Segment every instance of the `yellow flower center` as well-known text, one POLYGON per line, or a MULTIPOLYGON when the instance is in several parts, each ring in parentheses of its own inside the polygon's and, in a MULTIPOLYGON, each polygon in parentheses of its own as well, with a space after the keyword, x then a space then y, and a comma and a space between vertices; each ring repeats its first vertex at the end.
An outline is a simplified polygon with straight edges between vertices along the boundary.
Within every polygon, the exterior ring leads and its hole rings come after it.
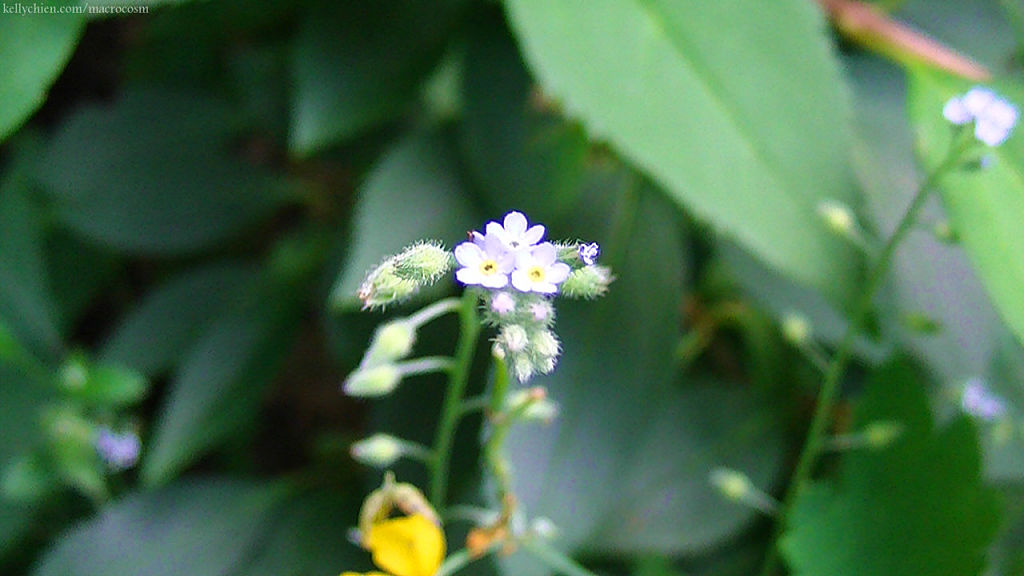
POLYGON ((545 272, 544 268, 538 265, 534 265, 528 269, 527 274, 529 278, 532 282, 540 282, 544 280, 545 276, 545 272))
POLYGON ((492 275, 497 274, 499 269, 497 261, 492 259, 488 259, 481 262, 479 267, 480 271, 483 275, 488 276, 492 275))

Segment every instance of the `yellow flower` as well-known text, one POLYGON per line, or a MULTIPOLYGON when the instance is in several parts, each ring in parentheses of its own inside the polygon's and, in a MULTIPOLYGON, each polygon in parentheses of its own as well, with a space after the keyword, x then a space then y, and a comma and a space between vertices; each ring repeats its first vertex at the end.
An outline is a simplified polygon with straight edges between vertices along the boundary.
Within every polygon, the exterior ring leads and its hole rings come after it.
POLYGON ((423 515, 414 515, 383 520, 373 524, 364 538, 363 545, 371 552, 374 564, 391 574, 370 572, 363 575, 351 572, 345 572, 340 576, 433 576, 438 570, 445 555, 446 547, 444 536, 439 526, 423 515))

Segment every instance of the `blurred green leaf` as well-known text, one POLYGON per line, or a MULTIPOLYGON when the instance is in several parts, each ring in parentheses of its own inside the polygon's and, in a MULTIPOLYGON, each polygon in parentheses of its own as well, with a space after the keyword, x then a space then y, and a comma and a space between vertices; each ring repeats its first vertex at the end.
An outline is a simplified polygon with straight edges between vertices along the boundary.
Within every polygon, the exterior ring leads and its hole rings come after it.
POLYGON ((563 121, 534 89, 531 78, 521 62, 515 43, 499 13, 484 12, 472 23, 466 48, 463 84, 464 98, 464 119, 461 125, 460 144, 474 177, 482 186, 483 195, 494 212, 501 215, 513 209, 529 214, 557 215, 571 207, 580 190, 588 147, 586 136, 580 127, 563 121))
POLYGON ((837 481, 813 483, 800 491, 787 520, 787 530, 780 544, 796 576, 822 575, 965 576, 982 573, 986 548, 998 529, 1000 515, 996 495, 981 484, 981 465, 976 432, 966 417, 960 416, 943 429, 935 431, 920 374, 903 361, 892 361, 873 375, 855 415, 854 431, 874 421, 897 421, 905 426, 903 434, 888 448, 879 450, 855 450, 843 454, 837 481))
MULTIPOLYGON (((85 17, 80 14, 5 14, 0 19, 0 62, 5 63, 0 69, 0 142, 6 140, 45 100, 49 87, 56 79, 73 52, 85 25, 85 17)), ((14 9, 19 6, 28 10, 39 3, 5 3, 5 8, 14 9)), ((54 8, 75 3, 65 1, 49 3, 54 8)))
MULTIPOLYGON (((617 278, 606 297, 592 302, 559 302, 556 329, 563 342, 563 354, 554 373, 530 383, 547 386, 551 397, 560 404, 560 415, 550 426, 533 425, 514 428, 507 444, 518 497, 528 514, 549 517, 560 530, 556 544, 572 553, 643 553, 694 554, 736 532, 753 517, 750 508, 725 502, 708 483, 708 474, 719 465, 744 471, 759 485, 766 485, 778 466, 781 439, 766 410, 748 393, 719 382, 693 382, 678 388, 673 354, 680 330, 679 303, 683 293, 680 270, 684 261, 679 230, 665 201, 649 187, 636 188, 619 174, 604 174, 589 185, 581 201, 588 215, 575 220, 579 236, 603 243, 602 263, 611 266, 617 278)), ((509 574, 547 573, 521 553, 506 561, 509 574)))
POLYGON ((76 354, 64 364, 63 372, 65 376, 62 380, 66 397, 77 401, 86 406, 104 409, 114 409, 129 406, 141 401, 148 389, 147 380, 142 374, 126 366, 114 362, 92 361, 84 354, 76 354))
POLYGON ((450 139, 445 133, 415 133, 398 142, 387 152, 368 176, 360 189, 358 202, 354 214, 352 245, 345 264, 332 290, 331 305, 337 309, 358 307, 357 290, 367 274, 387 257, 420 240, 433 239, 444 241, 448 247, 464 239, 466 231, 479 226, 481 219, 471 204, 450 139))
POLYGON ((164 484, 184 468, 225 441, 242 433, 251 427, 260 409, 265 387, 274 379, 281 362, 290 349, 294 334, 300 323, 310 281, 316 274, 324 252, 324 239, 319 236, 306 237, 300 234, 282 239, 268 259, 268 264, 259 277, 238 299, 237 304, 218 316, 188 349, 171 382, 169 396, 156 424, 140 475, 146 485, 164 484))
MULTIPOLYGON (((1001 400, 1006 409, 1006 415, 990 423, 982 423, 982 436, 985 453, 985 465, 986 477, 1001 484, 1024 483, 1024 427, 1020 426, 1024 418, 1024 347, 1010 335, 1006 334, 995 354, 985 378, 980 379, 983 385, 1001 400)), ((960 409, 961 405, 958 400, 955 408, 960 409)))
POLYGON ((352 137, 399 114, 414 101, 419 87, 441 56, 450 30, 463 0, 441 0, 426 3, 413 0, 380 0, 371 3, 322 0, 310 5, 295 42, 293 61, 295 84, 292 111, 290 150, 300 156, 310 155, 330 145, 352 137))
POLYGON ((30 196, 30 188, 25 173, 30 155, 36 151, 33 146, 28 146, 12 161, 10 170, 0 185, 0 317, 17 338, 34 352, 44 358, 54 357, 61 349, 61 339, 58 331, 56 315, 49 289, 43 250, 44 235, 40 211, 30 196))
POLYGON ((110 107, 81 109, 58 130, 37 174, 53 200, 61 221, 83 236, 124 252, 162 255, 196 251, 232 237, 270 214, 284 199, 267 173, 236 158, 229 150, 231 110, 222 103, 199 94, 186 94, 167 91, 132 91, 110 107))
MULTIPOLYGON (((1020 297, 1024 279, 1024 236, 1021 232, 1024 219, 1024 135, 1019 127, 1004 144, 987 152, 993 162, 984 170, 951 172, 938 183, 951 225, 977 270, 1001 316, 1024 344, 1024 300, 1020 297)), ((954 131, 942 115, 943 105, 952 97, 965 93, 970 86, 967 81, 945 76, 938 72, 923 68, 916 68, 911 71, 909 110, 917 132, 919 150, 926 168, 932 169, 946 156, 954 131)), ((1024 87, 1016 83, 996 83, 996 89, 1018 105, 1024 104, 1024 87)))
POLYGON ((59 312, 60 326, 63 333, 71 333, 89 310, 104 294, 108 294, 111 286, 123 272, 123 264, 108 250, 84 241, 68 230, 61 228, 50 229, 45 244, 45 258, 54 304, 59 312))
POLYGON ((218 576, 231 573, 259 548, 259 539, 266 532, 271 513, 287 494, 281 487, 240 480, 211 479, 179 483, 161 490, 133 495, 105 509, 95 518, 66 533, 43 557, 32 572, 33 576, 180 576, 218 576))
POLYGON ((112 335, 102 348, 101 357, 105 360, 130 366, 149 376, 153 376, 173 367, 201 333, 256 279, 256 271, 252 266, 236 263, 221 264, 217 263, 191 269, 150 292, 137 308, 120 320, 112 335))
POLYGON ((856 285, 855 252, 817 216, 818 203, 827 198, 855 204, 854 188, 848 164, 848 108, 839 69, 832 57, 817 7, 802 0, 762 3, 733 0, 693 3, 628 0, 600 0, 588 3, 586 11, 570 0, 506 0, 505 4, 529 64, 549 94, 563 103, 568 114, 581 119, 595 138, 605 139, 666 189, 672 199, 733 238, 770 265, 844 303, 856 285))

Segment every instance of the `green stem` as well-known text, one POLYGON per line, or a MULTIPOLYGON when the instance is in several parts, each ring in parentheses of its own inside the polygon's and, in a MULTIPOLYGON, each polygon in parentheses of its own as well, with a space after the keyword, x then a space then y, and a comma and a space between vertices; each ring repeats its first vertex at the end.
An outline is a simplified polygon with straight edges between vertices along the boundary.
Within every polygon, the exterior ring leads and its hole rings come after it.
POLYGON ((447 313, 459 310, 462 304, 459 298, 452 297, 441 300, 423 308, 407 318, 407 321, 413 325, 417 329, 423 325, 447 313))
POLYGON ((596 576, 594 573, 588 570, 564 554, 548 545, 544 540, 537 538, 532 538, 522 542, 522 548, 528 552, 547 566, 559 574, 563 574, 567 576, 596 576))
POLYGON ((455 433, 462 412, 461 408, 462 400, 467 385, 481 327, 476 310, 477 297, 474 291, 466 290, 459 304, 458 310, 460 333, 453 364, 449 373, 448 387, 433 447, 434 458, 430 469, 430 502, 439 511, 443 511, 443 502, 446 495, 451 451, 455 433))
POLYGON ((852 356, 853 345, 873 304, 874 297, 881 286, 892 263, 896 249, 911 229, 937 181, 958 163, 966 144, 953 145, 945 158, 919 187, 911 203, 892 234, 883 247, 875 264, 870 272, 864 289, 852 312, 851 319, 836 352, 827 368, 808 431, 806 441, 801 452, 783 501, 782 514, 775 526, 772 546, 769 550, 762 571, 762 576, 771 576, 778 571, 778 553, 777 544, 783 530, 787 516, 800 490, 808 480, 817 456, 821 453, 826 439, 826 428, 837 399, 843 374, 852 356))

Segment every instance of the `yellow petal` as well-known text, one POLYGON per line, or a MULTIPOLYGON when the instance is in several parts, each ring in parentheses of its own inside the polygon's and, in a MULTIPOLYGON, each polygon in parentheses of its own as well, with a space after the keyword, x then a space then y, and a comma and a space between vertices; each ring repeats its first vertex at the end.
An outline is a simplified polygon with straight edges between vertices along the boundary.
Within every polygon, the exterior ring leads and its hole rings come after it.
POLYGON ((364 574, 353 572, 344 572, 339 576, 389 576, 389 575, 379 572, 372 571, 364 574))
POLYGON ((409 516, 390 519, 373 524, 365 541, 365 547, 371 551, 374 562, 382 569, 396 576, 433 576, 439 568, 445 553, 445 542, 443 533, 438 526, 424 516, 418 514, 409 516))

